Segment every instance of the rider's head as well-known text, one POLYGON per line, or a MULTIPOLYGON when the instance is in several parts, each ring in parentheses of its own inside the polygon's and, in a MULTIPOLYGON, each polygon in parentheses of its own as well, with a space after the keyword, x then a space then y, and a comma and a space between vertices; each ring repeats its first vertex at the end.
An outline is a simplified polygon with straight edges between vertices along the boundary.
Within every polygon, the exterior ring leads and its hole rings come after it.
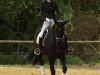
POLYGON ((51 2, 51 0, 47 0, 47 2, 51 2))

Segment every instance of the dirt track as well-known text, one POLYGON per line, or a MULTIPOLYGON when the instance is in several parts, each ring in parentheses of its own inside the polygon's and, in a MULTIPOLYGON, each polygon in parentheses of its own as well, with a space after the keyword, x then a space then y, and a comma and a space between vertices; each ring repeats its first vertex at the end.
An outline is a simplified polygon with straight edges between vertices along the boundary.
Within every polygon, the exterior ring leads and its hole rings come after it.
MULTIPOLYGON (((2 66, 1 64, 0 69, 0 75, 41 75, 40 69, 35 67, 36 68, 32 67, 34 68, 30 67, 16 66, 2 66)), ((74 67, 69 66, 68 69, 67 75, 100 75, 100 66, 94 66, 90 68, 89 67, 85 67, 73 66, 74 67)), ((60 68, 56 68, 56 75, 62 75, 61 69, 60 68)), ((50 73, 49 69, 46 69, 46 75, 50 75, 50 73)))

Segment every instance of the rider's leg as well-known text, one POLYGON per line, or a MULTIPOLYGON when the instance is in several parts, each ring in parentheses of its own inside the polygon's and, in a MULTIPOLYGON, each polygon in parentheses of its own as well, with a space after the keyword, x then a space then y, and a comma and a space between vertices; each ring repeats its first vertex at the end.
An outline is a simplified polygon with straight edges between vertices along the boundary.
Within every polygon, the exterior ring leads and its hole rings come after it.
POLYGON ((50 22, 44 21, 41 31, 38 35, 37 40, 38 41, 36 41, 39 46, 40 51, 43 46, 42 44, 43 40, 43 34, 46 29, 51 25, 51 20, 50 22))
POLYGON ((39 44, 39 38, 43 38, 43 34, 44 32, 49 26, 54 24, 54 20, 52 19, 51 19, 44 21, 44 22, 40 32, 37 37, 37 41, 36 39, 37 44, 39 44))
POLYGON ((40 32, 37 37, 37 41, 36 39, 37 44, 39 44, 39 38, 42 38, 43 36, 44 31, 49 27, 51 23, 46 21, 44 21, 43 25, 40 32))

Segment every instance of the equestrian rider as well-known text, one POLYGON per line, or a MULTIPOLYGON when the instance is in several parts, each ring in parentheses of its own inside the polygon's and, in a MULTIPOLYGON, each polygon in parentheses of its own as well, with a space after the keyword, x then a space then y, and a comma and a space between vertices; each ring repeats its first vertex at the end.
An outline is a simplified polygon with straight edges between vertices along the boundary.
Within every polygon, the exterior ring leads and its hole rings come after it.
MULTIPOLYGON (((57 3, 52 0, 46 0, 42 2, 41 5, 41 13, 42 17, 44 20, 44 22, 40 32, 37 37, 37 40, 36 41, 38 45, 40 50, 41 50, 42 46, 43 47, 42 43, 43 39, 43 34, 44 32, 49 26, 54 24, 54 22, 55 24, 57 20, 57 16, 59 13, 59 9, 57 5, 57 3)), ((66 36, 66 40, 65 43, 67 47, 67 38, 66 36)), ((66 51, 68 51, 67 48, 66 46, 66 51)))

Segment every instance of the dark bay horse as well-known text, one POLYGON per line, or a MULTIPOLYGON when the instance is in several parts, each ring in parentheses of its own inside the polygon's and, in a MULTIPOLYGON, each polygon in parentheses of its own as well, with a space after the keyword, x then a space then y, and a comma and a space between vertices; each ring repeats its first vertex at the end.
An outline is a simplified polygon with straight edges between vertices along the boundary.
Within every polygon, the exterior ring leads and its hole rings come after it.
MULTIPOLYGON (((58 21, 56 25, 53 25, 48 28, 48 30, 46 30, 46 35, 44 37, 44 42, 43 40, 44 47, 41 51, 40 55, 36 56, 35 60, 38 61, 39 61, 39 62, 41 66, 42 74, 45 74, 44 67, 43 68, 44 62, 42 58, 44 54, 48 57, 48 59, 50 67, 51 75, 55 75, 55 70, 54 65, 55 61, 57 58, 60 59, 62 66, 63 75, 65 75, 67 70, 66 62, 65 58, 66 52, 64 48, 65 48, 65 37, 64 39, 65 35, 64 30, 64 26, 66 23, 67 22, 59 21, 58 21)), ((39 29, 36 33, 36 37, 35 35, 36 38, 38 34, 40 30, 39 29)), ((35 45, 37 45, 36 43, 35 45)))

